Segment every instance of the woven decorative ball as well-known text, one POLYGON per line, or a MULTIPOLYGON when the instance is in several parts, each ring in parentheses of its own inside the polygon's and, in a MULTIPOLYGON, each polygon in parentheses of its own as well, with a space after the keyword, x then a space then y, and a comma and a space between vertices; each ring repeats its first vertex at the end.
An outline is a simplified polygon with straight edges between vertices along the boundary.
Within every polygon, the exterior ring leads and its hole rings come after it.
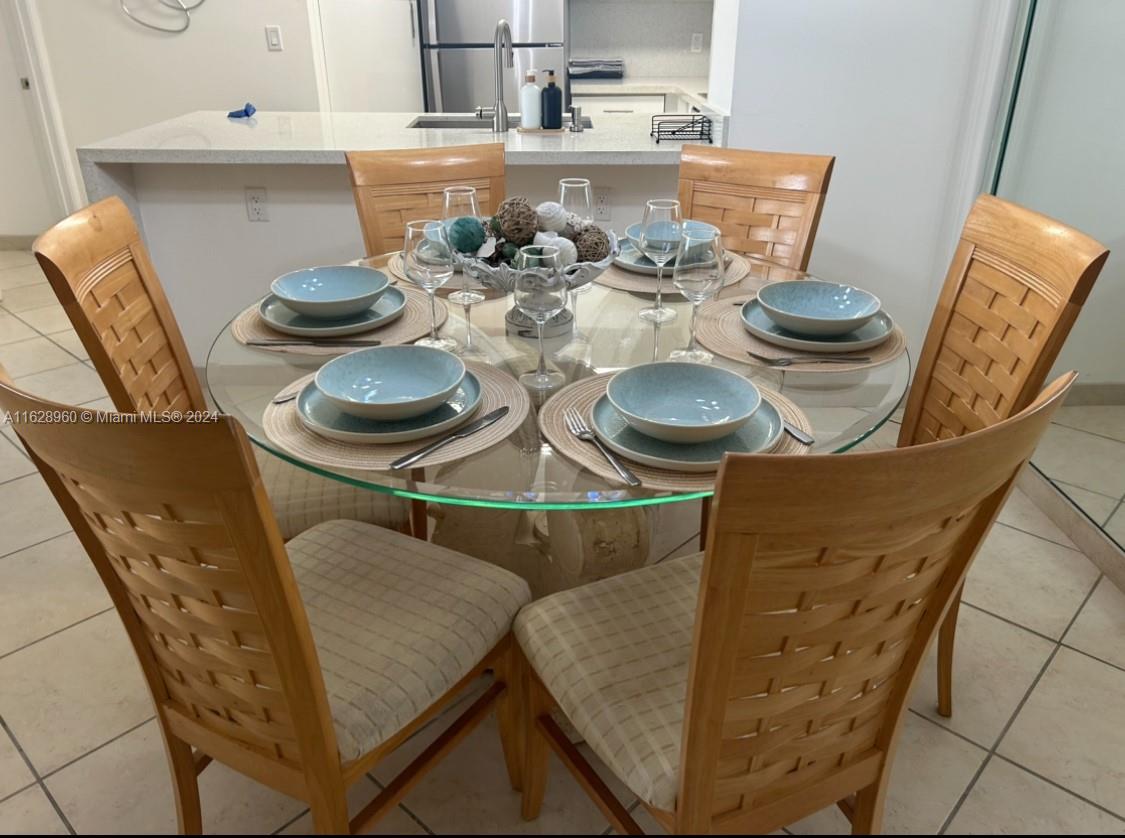
POLYGON ((536 211, 524 197, 515 196, 506 199, 498 206, 495 219, 499 226, 501 234, 508 241, 518 246, 526 245, 532 241, 538 228, 538 217, 536 211))
POLYGON ((610 243, 608 235, 598 227, 591 226, 578 234, 575 240, 578 261, 585 262, 597 262, 607 257, 610 251, 610 243))
POLYGON ((509 263, 514 261, 519 251, 519 248, 511 242, 504 242, 501 246, 500 250, 502 260, 509 263))
POLYGON ((533 244, 538 245, 548 245, 558 247, 562 266, 566 267, 578 261, 576 244, 554 232, 541 232, 536 234, 533 244))
POLYGON ((486 238, 484 227, 479 219, 469 216, 456 218, 449 227, 448 236, 451 246, 460 253, 476 253, 484 243, 486 238))
POLYGON ((568 214, 560 203, 548 201, 539 204, 536 209, 539 231, 560 232, 566 227, 568 214))

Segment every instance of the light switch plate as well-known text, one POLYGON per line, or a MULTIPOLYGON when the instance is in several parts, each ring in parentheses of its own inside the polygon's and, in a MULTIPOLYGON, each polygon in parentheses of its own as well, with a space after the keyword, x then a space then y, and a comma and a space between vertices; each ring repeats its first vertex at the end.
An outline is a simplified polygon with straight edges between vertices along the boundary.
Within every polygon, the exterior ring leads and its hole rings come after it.
POLYGON ((283 51, 284 48, 283 43, 281 29, 279 25, 267 25, 265 28, 267 47, 268 51, 283 51))
POLYGON ((693 53, 698 53, 702 52, 703 44, 703 33, 693 33, 691 37, 691 42, 690 51, 693 53))

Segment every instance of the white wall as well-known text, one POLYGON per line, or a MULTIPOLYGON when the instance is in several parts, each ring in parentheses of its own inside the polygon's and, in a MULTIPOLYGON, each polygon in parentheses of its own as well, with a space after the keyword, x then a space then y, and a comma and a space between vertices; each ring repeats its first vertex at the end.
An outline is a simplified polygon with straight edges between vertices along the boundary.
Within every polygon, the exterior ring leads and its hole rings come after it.
POLYGON ((1082 2, 1040 2, 998 194, 1052 216, 1095 237, 1112 252, 1061 354, 1055 370, 1078 369, 1083 383, 1125 383, 1125 343, 1120 325, 1125 314, 1125 207, 1122 196, 1125 189, 1125 105, 1120 86, 1125 73, 1125 55, 1120 48, 1120 34, 1125 31, 1125 4, 1116 0, 1086 0, 1082 2))
MULTIPOLYGON (((965 162, 979 160, 991 137, 992 124, 971 119, 981 86, 993 68, 980 66, 981 57, 1004 59, 1009 32, 987 32, 989 23, 1007 0, 839 0, 742 0, 734 26, 721 27, 716 13, 715 40, 724 37, 738 45, 731 73, 729 146, 836 155, 837 159, 810 266, 827 278, 852 282, 875 292, 906 331, 916 358, 960 225, 980 173, 965 162), (979 43, 985 35, 994 43, 979 43)), ((722 79, 712 79, 712 89, 722 89, 722 79)))
MULTIPOLYGON (((116 0, 30 0, 38 14, 69 147, 75 147, 199 109, 231 110, 250 100, 261 110, 318 110, 318 105, 306 0, 210 0, 194 13, 189 31, 176 35, 153 32, 124 17, 116 0), (264 27, 273 23, 282 27, 284 51, 267 52, 264 27)), ((159 0, 131 0, 130 7, 139 13, 160 9, 159 0)))
POLYGON ((0 236, 14 236, 23 237, 36 235, 57 220, 59 216, 33 128, 30 92, 22 90, 18 82, 19 77, 28 74, 14 51, 14 24, 4 13, 7 9, 0 9, 0 150, 0 236))

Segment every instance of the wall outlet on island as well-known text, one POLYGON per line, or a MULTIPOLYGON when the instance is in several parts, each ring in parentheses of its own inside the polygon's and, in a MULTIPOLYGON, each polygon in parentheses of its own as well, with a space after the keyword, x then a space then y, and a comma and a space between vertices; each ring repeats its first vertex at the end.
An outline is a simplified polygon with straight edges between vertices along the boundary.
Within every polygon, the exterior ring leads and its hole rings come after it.
POLYGON ((245 187, 245 201, 248 220, 252 222, 268 222, 269 218, 267 198, 267 190, 263 187, 245 187))
POLYGON ((594 206, 594 219, 598 221, 607 221, 611 220, 611 198, 612 190, 609 188, 594 188, 593 192, 594 206))
POLYGON ((693 53, 698 53, 702 52, 703 46, 703 33, 693 33, 691 37, 691 42, 690 51, 693 53))

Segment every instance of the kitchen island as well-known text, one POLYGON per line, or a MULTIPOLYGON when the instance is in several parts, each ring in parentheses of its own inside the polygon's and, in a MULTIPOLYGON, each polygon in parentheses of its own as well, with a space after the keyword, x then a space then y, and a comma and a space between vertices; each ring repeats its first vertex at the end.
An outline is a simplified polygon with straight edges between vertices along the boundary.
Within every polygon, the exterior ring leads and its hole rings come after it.
MULTIPOLYGON (((610 217, 598 223, 621 231, 640 216, 645 199, 676 194, 679 143, 656 143, 649 135, 650 117, 638 114, 598 118, 585 132, 544 135, 517 133, 492 134, 486 121, 479 127, 412 127, 415 121, 465 123, 471 114, 259 112, 250 120, 231 120, 223 112, 199 111, 79 148, 78 156, 90 201, 117 194, 128 204, 138 220, 195 364, 201 367, 210 343, 229 315, 264 295, 273 277, 295 268, 344 261, 365 255, 344 157, 348 150, 425 148, 504 141, 508 194, 524 194, 534 201, 555 198, 559 177, 589 176, 595 188, 609 188, 610 217), (261 221, 250 221, 246 189, 266 189, 261 221)), ((715 139, 722 137, 723 116, 716 113, 715 139)))

